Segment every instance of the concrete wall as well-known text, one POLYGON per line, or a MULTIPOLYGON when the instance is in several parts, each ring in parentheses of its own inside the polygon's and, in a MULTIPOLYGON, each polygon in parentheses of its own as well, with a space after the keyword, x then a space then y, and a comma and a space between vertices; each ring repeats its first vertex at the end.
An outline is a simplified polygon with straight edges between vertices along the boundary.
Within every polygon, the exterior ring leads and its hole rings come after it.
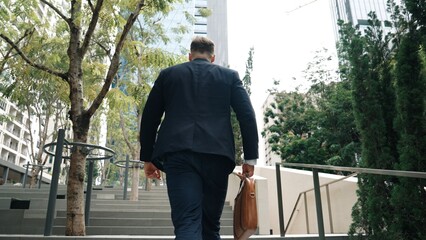
MULTIPOLYGON (((327 195, 325 186, 321 188, 321 196, 324 220, 325 233, 347 233, 350 225, 352 221, 351 216, 351 210, 356 201, 357 178, 352 177, 329 185, 329 202, 327 195)), ((280 234, 277 194, 277 189, 275 167, 270 167, 256 166, 255 171, 257 201, 259 221, 259 234, 270 234, 271 229, 273 234, 280 234)), ((287 168, 281 168, 281 176, 285 225, 286 226, 300 193, 313 188, 313 183, 312 172, 287 168)), ((306 193, 306 204, 307 214, 306 216, 304 195, 302 194, 293 217, 286 234, 295 234, 318 233, 317 225, 314 192, 312 191, 306 193)), ((230 174, 227 199, 233 207, 234 199, 238 191, 239 183, 238 177, 230 174)), ((328 183, 344 177, 343 176, 323 173, 319 173, 320 185, 328 183)), ((241 168, 237 167, 234 172, 240 172, 241 168)))

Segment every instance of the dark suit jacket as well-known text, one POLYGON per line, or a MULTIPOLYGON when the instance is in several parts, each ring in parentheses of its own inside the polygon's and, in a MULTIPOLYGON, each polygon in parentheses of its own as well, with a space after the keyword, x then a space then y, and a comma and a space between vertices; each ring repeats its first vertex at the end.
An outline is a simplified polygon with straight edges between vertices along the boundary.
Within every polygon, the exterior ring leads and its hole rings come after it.
POLYGON ((234 139, 230 119, 231 106, 236 113, 239 122, 243 140, 244 159, 258 159, 258 135, 255 116, 249 97, 236 71, 213 64, 204 59, 196 59, 192 61, 170 67, 161 71, 150 93, 143 112, 140 131, 140 141, 141 145, 140 160, 149 162, 162 156, 166 153, 184 150, 190 150, 196 152, 223 155, 234 161, 235 157, 234 139), (164 112, 164 120, 161 120, 164 112), (161 128, 157 129, 161 122, 161 128))

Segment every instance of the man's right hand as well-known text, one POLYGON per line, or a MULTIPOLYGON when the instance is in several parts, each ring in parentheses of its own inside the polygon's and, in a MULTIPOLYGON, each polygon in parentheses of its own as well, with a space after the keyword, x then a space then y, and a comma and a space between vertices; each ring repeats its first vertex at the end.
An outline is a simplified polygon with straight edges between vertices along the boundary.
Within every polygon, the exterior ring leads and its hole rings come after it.
POLYGON ((161 180, 160 170, 152 163, 150 162, 144 162, 144 171, 147 178, 156 178, 160 180, 161 180))
POLYGON ((250 165, 245 163, 242 166, 242 174, 247 177, 252 177, 254 174, 254 165, 250 165))
POLYGON ((253 176, 254 174, 254 165, 249 165, 251 164, 244 163, 242 167, 243 172, 241 173, 237 173, 237 174, 241 179, 245 179, 243 178, 246 177, 248 178, 253 176))

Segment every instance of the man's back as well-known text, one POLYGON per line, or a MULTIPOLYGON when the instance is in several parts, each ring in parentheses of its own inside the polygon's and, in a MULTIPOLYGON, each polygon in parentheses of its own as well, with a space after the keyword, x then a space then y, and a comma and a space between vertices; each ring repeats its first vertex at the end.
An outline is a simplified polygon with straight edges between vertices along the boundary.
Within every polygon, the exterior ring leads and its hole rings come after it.
MULTIPOLYGON (((240 117, 249 125, 246 129, 251 132, 245 135, 257 137, 257 130, 254 118, 254 113, 246 92, 242 86, 237 72, 211 63, 204 59, 194 59, 193 61, 167 68, 161 72, 153 88, 151 95, 156 104, 161 104, 165 114, 164 119, 161 124, 152 158, 159 157, 165 153, 183 150, 191 150, 195 152, 209 153, 227 156, 230 160, 234 160, 234 142, 230 118, 231 105, 240 117)), ((147 124, 141 126, 141 134, 145 128, 152 128, 147 124)), ((142 145, 142 153, 151 152, 142 145)), ((148 103, 146 111, 150 111, 148 103)), ((145 124, 150 119, 144 119, 145 124)), ((251 153, 245 151, 246 155, 251 153)), ((144 142, 143 135, 141 141, 144 142)))

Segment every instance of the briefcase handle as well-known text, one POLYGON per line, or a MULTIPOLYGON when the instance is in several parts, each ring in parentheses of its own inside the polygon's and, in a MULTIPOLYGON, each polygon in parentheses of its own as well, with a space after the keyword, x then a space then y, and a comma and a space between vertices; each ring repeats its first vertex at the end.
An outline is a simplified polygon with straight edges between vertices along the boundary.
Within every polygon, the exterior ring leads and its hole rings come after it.
POLYGON ((248 173, 243 174, 234 172, 232 174, 238 177, 243 181, 245 178, 249 178, 248 175, 248 173))
POLYGON ((241 182, 240 180, 240 184, 239 188, 238 193, 240 193, 242 189, 243 188, 246 181, 244 180, 249 179, 251 178, 246 175, 248 174, 241 174, 233 172, 234 175, 240 178, 241 182))

